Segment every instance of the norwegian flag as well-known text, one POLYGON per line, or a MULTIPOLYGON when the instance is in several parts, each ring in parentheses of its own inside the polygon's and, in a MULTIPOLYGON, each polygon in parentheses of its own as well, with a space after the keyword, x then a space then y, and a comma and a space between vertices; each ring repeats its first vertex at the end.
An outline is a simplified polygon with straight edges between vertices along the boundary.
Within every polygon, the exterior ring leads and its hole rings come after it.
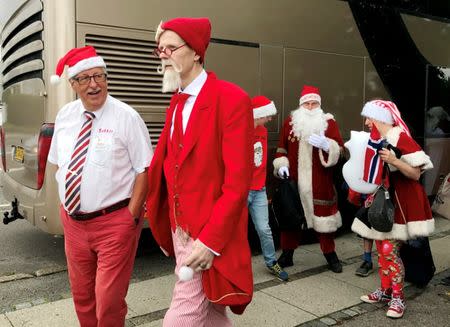
POLYGON ((383 163, 378 152, 378 151, 382 149, 383 144, 383 140, 377 128, 373 124, 369 138, 368 144, 366 149, 365 156, 364 169, 363 180, 369 183, 380 185, 382 184, 383 163))

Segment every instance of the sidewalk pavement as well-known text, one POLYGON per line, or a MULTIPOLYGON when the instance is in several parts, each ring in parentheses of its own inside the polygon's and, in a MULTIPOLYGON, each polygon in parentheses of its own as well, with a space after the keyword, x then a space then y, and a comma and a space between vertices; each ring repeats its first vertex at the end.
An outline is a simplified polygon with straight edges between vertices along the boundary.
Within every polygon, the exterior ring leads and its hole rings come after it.
MULTIPOLYGON (((344 270, 341 274, 332 273, 325 267, 325 261, 318 244, 305 245, 295 251, 294 266, 286 269, 290 275, 290 281, 286 283, 277 280, 266 269, 261 255, 253 257, 255 291, 253 300, 242 316, 230 314, 235 326, 300 326, 322 326, 333 325, 343 319, 347 319, 377 309, 377 305, 365 304, 359 300, 360 296, 376 289, 379 285, 378 274, 374 273, 364 279, 353 274, 361 262, 362 240, 352 233, 339 237, 336 241, 337 254, 343 262, 344 270)), ((131 284, 127 298, 129 308, 127 316, 126 326, 154 327, 162 325, 162 319, 170 303, 175 276, 172 274, 131 284)), ((25 308, 0 315, 0 327, 16 327, 20 326, 73 327, 79 326, 74 310, 71 297, 50 303, 37 303, 25 308)), ((450 269, 450 221, 439 217, 436 221, 436 232, 430 239, 437 273, 450 269)))

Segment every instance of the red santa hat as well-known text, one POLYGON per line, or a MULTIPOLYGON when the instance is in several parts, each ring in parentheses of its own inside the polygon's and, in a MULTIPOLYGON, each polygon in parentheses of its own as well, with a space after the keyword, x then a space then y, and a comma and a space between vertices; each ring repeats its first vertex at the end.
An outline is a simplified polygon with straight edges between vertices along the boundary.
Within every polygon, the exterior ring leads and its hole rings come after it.
POLYGON ((275 115, 277 112, 276 108, 273 101, 269 100, 267 97, 260 95, 259 96, 255 96, 251 101, 252 104, 253 114, 254 119, 256 119, 275 115))
POLYGON ((94 47, 90 46, 87 46, 79 48, 75 48, 66 53, 66 55, 60 59, 57 65, 56 70, 56 75, 51 75, 51 83, 54 84, 58 83, 66 65, 68 66, 67 74, 70 79, 85 70, 97 67, 102 67, 106 68, 106 65, 102 57, 98 56, 94 47))
POLYGON ((399 126, 406 134, 410 136, 410 132, 407 126, 401 117, 401 115, 397 107, 393 102, 384 100, 374 100, 366 103, 363 108, 361 114, 362 116, 366 117, 388 124, 395 126, 399 126))
POLYGON ((310 101, 315 101, 319 102, 320 105, 321 103, 321 98, 319 92, 319 88, 313 86, 305 85, 304 85, 300 95, 299 103, 300 107, 303 103, 310 101))
POLYGON ((201 58, 201 62, 203 62, 206 50, 209 44, 211 32, 211 24, 209 18, 190 18, 183 17, 165 21, 167 22, 161 22, 157 28, 155 39, 158 44, 160 37, 165 30, 170 30, 178 34, 201 58))

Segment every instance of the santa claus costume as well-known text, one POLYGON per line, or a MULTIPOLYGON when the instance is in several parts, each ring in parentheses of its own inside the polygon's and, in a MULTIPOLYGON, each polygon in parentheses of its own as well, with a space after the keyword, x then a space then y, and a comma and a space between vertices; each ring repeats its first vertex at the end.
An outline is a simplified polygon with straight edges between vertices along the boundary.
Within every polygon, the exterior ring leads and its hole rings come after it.
POLYGON ((429 236, 434 230, 434 221, 426 193, 418 180, 410 178, 403 174, 398 167, 405 164, 410 167, 420 168, 421 172, 433 168, 430 159, 413 139, 396 106, 392 101, 375 100, 367 103, 364 107, 361 114, 363 116, 388 125, 388 129, 384 132, 380 131, 381 135, 386 141, 400 150, 402 154, 397 163, 389 163, 389 172, 388 182, 394 189, 395 218, 392 230, 386 233, 380 232, 372 228, 367 220, 361 217, 355 219, 352 225, 352 230, 365 238, 376 240, 378 253, 379 273, 381 280, 381 287, 370 294, 362 296, 361 300, 370 303, 384 301, 391 301, 386 316, 393 318, 402 318, 405 307, 403 293, 404 268, 399 255, 400 247, 403 241, 420 237, 429 236))
MULTIPOLYGON (((318 88, 310 86, 304 86, 299 101, 299 108, 293 111, 283 124, 274 162, 274 174, 281 178, 278 173, 281 167, 288 167, 290 176, 298 182, 298 188, 308 227, 316 230, 322 251, 331 269, 335 272, 342 272, 342 267, 335 252, 334 233, 342 224, 341 216, 337 206, 337 195, 333 183, 333 175, 334 167, 338 161, 343 143, 338 126, 332 114, 324 113, 320 107, 321 99, 318 88), (313 109, 307 109, 304 105, 311 102, 317 102, 319 106, 313 109)), ((281 266, 293 266, 292 256, 299 243, 300 231, 282 231, 281 236, 281 245, 283 252, 279 260, 281 266)))

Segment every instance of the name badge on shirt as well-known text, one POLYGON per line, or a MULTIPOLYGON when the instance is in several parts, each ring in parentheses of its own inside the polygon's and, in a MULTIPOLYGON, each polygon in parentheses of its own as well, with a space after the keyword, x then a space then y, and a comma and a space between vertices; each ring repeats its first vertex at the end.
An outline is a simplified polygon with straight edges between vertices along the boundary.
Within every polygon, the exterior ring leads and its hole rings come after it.
POLYGON ((113 133, 99 133, 90 141, 92 142, 91 159, 94 164, 101 166, 105 166, 106 163, 111 160, 111 156, 113 140, 113 133))

